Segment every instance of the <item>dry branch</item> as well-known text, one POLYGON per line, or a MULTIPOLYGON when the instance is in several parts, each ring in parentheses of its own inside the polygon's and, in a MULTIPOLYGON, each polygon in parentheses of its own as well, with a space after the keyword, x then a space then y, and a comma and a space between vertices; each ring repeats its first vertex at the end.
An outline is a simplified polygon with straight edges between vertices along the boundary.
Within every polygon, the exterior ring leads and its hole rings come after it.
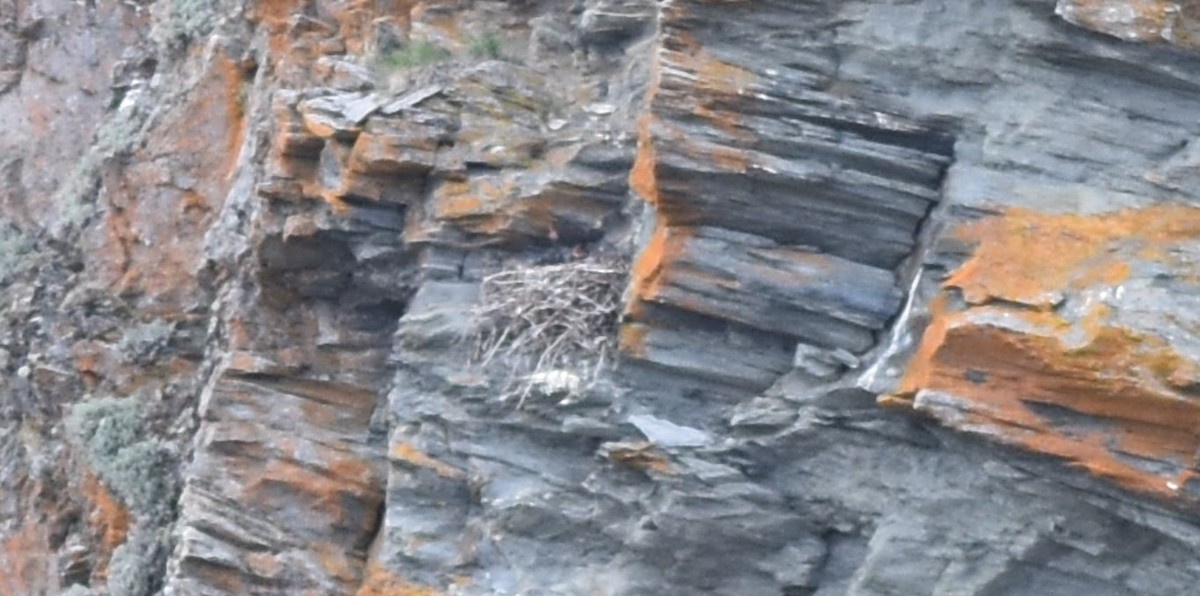
MULTIPOLYGON (((522 266, 493 274, 483 279, 481 300, 475 311, 474 363, 479 367, 504 366, 508 377, 501 399, 520 398, 520 406, 540 382, 572 375, 589 385, 614 361, 617 322, 621 308, 621 296, 627 273, 626 263, 614 260, 586 259, 553 265, 522 266)), ((569 384, 574 393, 580 383, 569 384)))

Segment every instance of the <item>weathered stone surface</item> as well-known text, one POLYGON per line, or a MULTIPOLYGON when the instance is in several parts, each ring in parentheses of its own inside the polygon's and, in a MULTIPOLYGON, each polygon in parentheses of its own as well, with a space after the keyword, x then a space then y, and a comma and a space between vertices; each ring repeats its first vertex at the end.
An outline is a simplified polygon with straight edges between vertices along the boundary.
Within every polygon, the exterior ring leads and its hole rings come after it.
POLYGON ((660 317, 661 325, 649 325, 630 322, 623 327, 621 334, 621 347, 624 354, 632 358, 691 377, 754 389, 763 389, 769 386, 790 368, 792 342, 780 335, 760 332, 695 317, 673 317, 667 313, 660 317), (715 327, 716 331, 702 330, 708 326, 715 327))
POLYGON ((451 134, 456 126, 452 119, 436 114, 419 114, 407 113, 404 118, 392 119, 374 118, 370 120, 364 133, 356 139, 350 159, 354 168, 373 175, 399 175, 412 174, 417 175, 427 173, 435 167, 437 154, 442 145, 453 138, 451 134))
POLYGON ((369 424, 375 405, 374 393, 363 388, 329 383, 240 375, 238 370, 226 370, 202 398, 200 413, 204 427, 197 437, 197 459, 181 504, 181 515, 188 520, 182 533, 171 586, 177 594, 263 593, 282 589, 340 593, 352 592, 363 580, 365 551, 373 537, 382 496, 382 478, 369 445, 369 424))
POLYGON ((1189 2, 1008 0, 761 0, 757 2, 610 0, 295 2, 224 0, 217 3, 0 3, 0 265, 0 348, 0 592, 182 594, 1012 594, 1193 594, 1200 577, 1197 381, 1200 359, 1195 293, 1200 69, 1189 2), (513 361, 479 363, 476 309, 488 276, 519 266, 633 260, 617 332, 620 360, 593 379, 568 366, 529 375, 513 361), (92 469, 60 419, 86 396, 138 396, 149 438, 184 462, 160 470, 185 486, 147 547, 142 515, 92 469), (527 399, 503 399, 515 379, 533 384, 527 399), (411 57, 426 42, 446 51, 411 57))
POLYGON ((861 351, 874 345, 873 331, 881 330, 900 306, 901 295, 892 273, 807 249, 780 245, 761 237, 715 228, 664 228, 645 250, 660 257, 659 262, 642 265, 652 271, 639 280, 638 295, 643 300, 735 322, 764 331, 789 335, 817 345, 861 351))
POLYGON ((1059 0, 1055 12, 1070 23, 1129 41, 1149 42, 1164 41, 1194 49, 1200 45, 1197 35, 1200 31, 1200 6, 1189 0, 1176 1, 1158 0, 1059 0))
POLYGON ((966 301, 953 305, 945 296, 934 299, 930 324, 901 385, 916 406, 955 426, 967 427, 1025 447, 1063 457, 1093 472, 1146 492, 1190 500, 1197 498, 1184 490, 1195 467, 1195 388, 1197 339, 1191 330, 1190 282, 1169 277, 1168 270, 1192 260, 1197 229, 1194 208, 1158 207, 1087 217, 1011 212, 962 226, 955 233, 966 242, 977 243, 972 257, 943 281, 943 288, 966 301), (1181 305, 1170 314, 1154 312, 1169 300, 1181 305), (1040 251, 1021 250, 1014 243, 1037 245, 1040 251))

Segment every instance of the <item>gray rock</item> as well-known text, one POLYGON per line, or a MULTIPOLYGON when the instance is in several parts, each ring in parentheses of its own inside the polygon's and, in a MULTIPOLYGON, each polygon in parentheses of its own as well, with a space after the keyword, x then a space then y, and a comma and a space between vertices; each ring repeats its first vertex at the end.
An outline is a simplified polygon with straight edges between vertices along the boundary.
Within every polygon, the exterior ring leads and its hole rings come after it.
POLYGON ((698 447, 706 445, 712 442, 711 436, 704 432, 697 429, 677 425, 669 421, 660 419, 649 415, 635 415, 628 418, 628 422, 634 426, 651 442, 661 447, 667 448, 682 447, 698 447))
POLYGON ((184 14, 181 5, 31 1, 0 4, 0 214, 30 240, 0 291, 0 592, 49 593, 138 579, 147 592, 186 595, 309 593, 943 595, 1195 594, 1200 575, 1196 458, 1200 348, 1195 294, 1197 154, 1200 60, 1191 52, 1195 13, 1185 2, 1118 0, 762 0, 755 2, 616 0, 433 3, 409 14, 383 14, 375 2, 313 2, 298 15, 255 2, 184 14), (576 400, 516 407, 497 398, 520 369, 478 370, 468 341, 481 277, 538 261, 628 257, 638 252, 607 371, 576 400), (182 456, 185 487, 167 537, 134 526, 115 563, 104 569, 123 506, 87 477, 58 420, 84 394, 153 396, 147 432, 182 456), (369 94, 362 62, 427 37, 455 51, 443 61, 401 73, 413 92, 369 94), (119 339, 157 318, 172 332, 122 356, 119 339), (503 60, 471 57, 469 36, 495 30, 506 38, 503 60), (169 564, 138 565, 138 552, 170 549, 169 564), (42 229, 37 213, 72 224, 42 229))

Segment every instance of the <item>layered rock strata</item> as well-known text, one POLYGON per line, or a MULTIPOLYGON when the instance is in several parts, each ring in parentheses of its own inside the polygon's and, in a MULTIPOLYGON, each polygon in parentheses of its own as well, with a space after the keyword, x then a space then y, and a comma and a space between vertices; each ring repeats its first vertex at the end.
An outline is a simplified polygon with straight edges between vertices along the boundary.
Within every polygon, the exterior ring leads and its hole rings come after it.
POLYGON ((186 2, 0 5, 0 148, 0 297, 0 590, 7 593, 324 594, 1192 594, 1197 581, 1197 343, 1192 294, 1200 221, 1194 199, 1200 58, 1193 52, 1191 3, 1120 0, 838 1, 587 0, 576 2, 405 1, 305 3, 230 1, 208 7, 186 2), (549 390, 501 400, 516 363, 481 364, 472 341, 484 279, 498 272, 594 259, 631 265, 616 329, 619 358, 567 397, 549 390), (105 396, 137 397, 150 441, 180 465, 160 472, 183 487, 162 528, 152 528, 125 486, 89 467, 96 455, 60 421, 79 402, 105 396))

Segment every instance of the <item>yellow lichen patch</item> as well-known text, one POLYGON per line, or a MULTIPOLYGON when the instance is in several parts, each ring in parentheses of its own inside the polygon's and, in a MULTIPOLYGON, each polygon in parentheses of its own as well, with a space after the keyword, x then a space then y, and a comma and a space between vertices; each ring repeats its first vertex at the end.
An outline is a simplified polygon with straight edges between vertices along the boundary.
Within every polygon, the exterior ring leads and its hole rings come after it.
POLYGON ((1098 216, 1044 214, 1025 210, 1014 210, 962 226, 954 233, 959 239, 976 245, 972 257, 947 280, 946 286, 960 289, 968 303, 981 304, 997 299, 1043 309, 1051 309, 1063 291, 1099 284, 1116 285, 1125 280, 1130 270, 1126 260, 1153 250, 1184 242, 1200 235, 1200 209, 1180 206, 1162 206, 1098 216))
POLYGON ((421 468, 428 469, 445 478, 456 479, 465 478, 465 473, 458 468, 444 462, 435 459, 423 453, 407 442, 398 442, 392 445, 389 454, 392 461, 403 462, 421 468))

